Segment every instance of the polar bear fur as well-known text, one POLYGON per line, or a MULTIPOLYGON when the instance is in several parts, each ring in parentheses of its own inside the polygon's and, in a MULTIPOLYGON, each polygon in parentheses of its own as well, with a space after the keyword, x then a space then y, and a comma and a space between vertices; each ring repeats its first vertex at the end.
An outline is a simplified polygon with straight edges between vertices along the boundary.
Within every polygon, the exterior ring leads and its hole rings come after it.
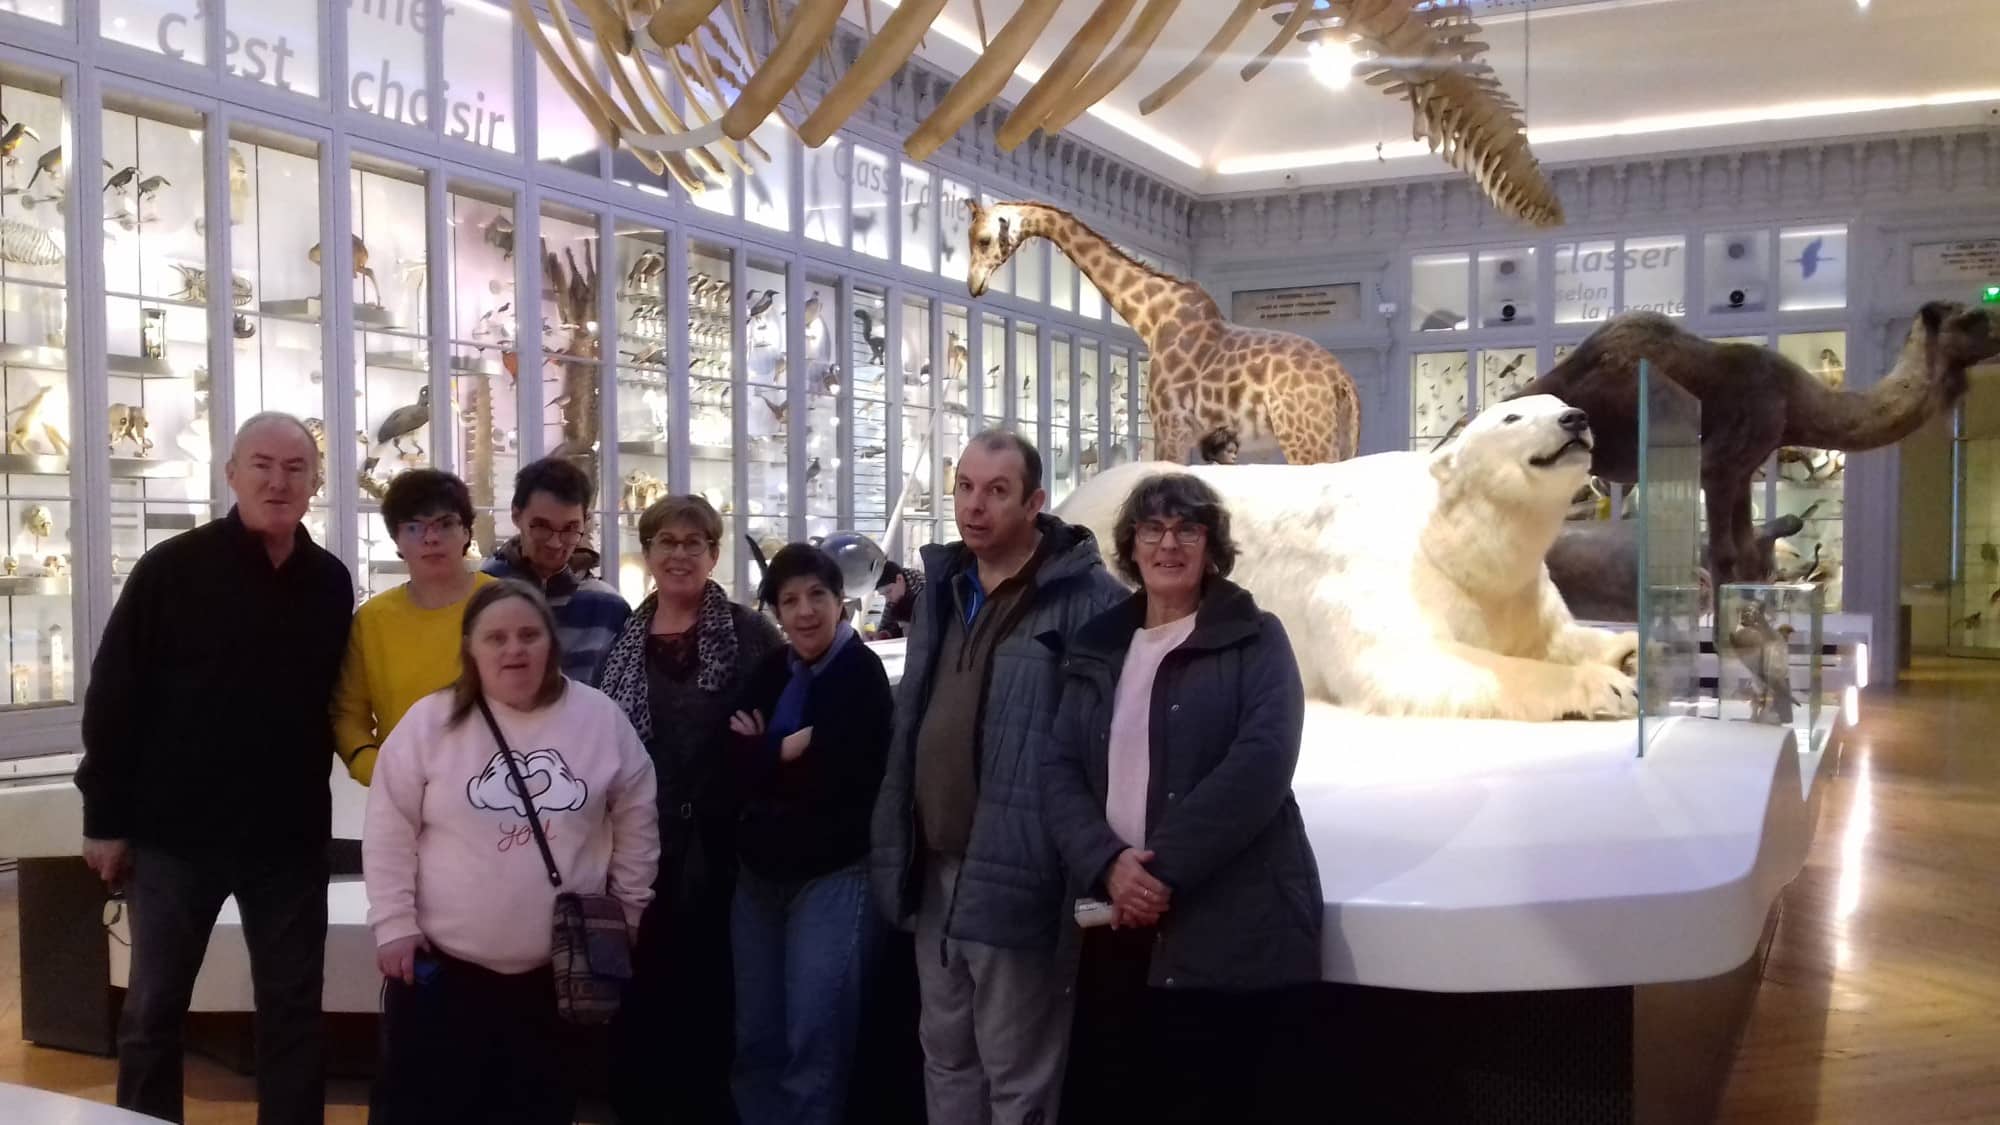
POLYGON ((1578 716, 1616 718, 1635 715, 1638 696, 1627 666, 1636 653, 1636 636, 1576 625, 1542 562, 1590 465, 1589 436, 1563 428, 1581 417, 1553 396, 1535 396, 1497 405, 1476 417, 1453 442, 1434 453, 1390 452, 1327 465, 1180 466, 1162 462, 1120 465, 1085 483, 1060 506, 1062 518, 1089 527, 1109 551, 1118 510, 1137 483, 1158 472, 1187 472, 1211 484, 1227 505, 1239 556, 1232 576, 1283 622, 1294 645, 1308 694, 1344 706, 1383 715, 1549 720, 1578 716))

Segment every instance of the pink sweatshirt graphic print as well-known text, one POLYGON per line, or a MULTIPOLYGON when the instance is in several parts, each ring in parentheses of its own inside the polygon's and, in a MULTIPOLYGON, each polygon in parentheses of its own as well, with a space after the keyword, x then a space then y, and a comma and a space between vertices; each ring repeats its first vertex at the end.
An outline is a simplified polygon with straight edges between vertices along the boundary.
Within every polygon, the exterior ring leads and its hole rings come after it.
MULTIPOLYGON (((420 934, 445 953, 505 974, 530 971, 548 962, 554 896, 517 787, 483 718, 476 711, 449 728, 450 694, 442 691, 415 704, 382 747, 375 768, 364 827, 363 860, 371 926, 378 944, 420 934)), ((536 712, 520 712, 492 703, 563 878, 562 891, 616 896, 634 928, 651 897, 660 851, 653 765, 625 714, 601 692, 569 680, 561 700, 536 712)))

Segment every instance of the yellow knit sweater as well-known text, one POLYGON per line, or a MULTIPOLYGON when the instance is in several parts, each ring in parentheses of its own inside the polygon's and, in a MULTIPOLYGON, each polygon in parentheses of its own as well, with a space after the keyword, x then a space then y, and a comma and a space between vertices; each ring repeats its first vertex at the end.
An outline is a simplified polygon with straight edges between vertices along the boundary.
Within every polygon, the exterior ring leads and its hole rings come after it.
MULTIPOLYGON (((339 682, 333 698, 332 717, 337 749, 353 777, 366 786, 371 779, 378 748, 418 699, 454 684, 460 673, 461 624, 465 607, 471 596, 439 609, 423 609, 413 603, 406 584, 368 599, 356 613, 339 682)), ((480 572, 474 576, 472 593, 496 579, 480 572)))

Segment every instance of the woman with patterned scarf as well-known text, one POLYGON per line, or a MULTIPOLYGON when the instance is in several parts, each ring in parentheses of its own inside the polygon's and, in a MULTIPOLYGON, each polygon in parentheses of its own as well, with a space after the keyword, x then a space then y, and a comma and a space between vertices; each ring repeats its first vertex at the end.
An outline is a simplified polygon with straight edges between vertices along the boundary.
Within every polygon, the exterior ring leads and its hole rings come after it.
POLYGON ((656 591, 641 602, 609 652, 598 686, 624 709, 656 764, 660 805, 661 858, 656 897, 641 926, 631 985, 613 1031, 612 1098, 621 1121, 733 1122, 729 1088, 733 1031, 730 913, 734 889, 736 812, 726 756, 732 737, 728 724, 752 671, 784 642, 770 621, 733 602, 710 577, 718 561, 724 521, 700 496, 672 496, 654 503, 640 516, 639 535, 656 591))

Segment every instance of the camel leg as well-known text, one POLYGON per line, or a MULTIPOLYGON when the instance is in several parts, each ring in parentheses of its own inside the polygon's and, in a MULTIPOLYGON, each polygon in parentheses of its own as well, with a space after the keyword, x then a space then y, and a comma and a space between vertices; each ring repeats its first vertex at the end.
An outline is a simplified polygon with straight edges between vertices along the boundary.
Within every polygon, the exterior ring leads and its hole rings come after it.
POLYGON ((1715 587, 1735 580, 1737 562, 1733 529, 1734 509, 1738 502, 1747 503, 1747 493, 1725 481, 1712 479, 1704 482, 1704 502, 1707 528, 1708 566, 1715 587))
POLYGON ((1741 502, 1733 509, 1732 532, 1740 577, 1736 581, 1762 583, 1771 581, 1771 569, 1764 551, 1760 548, 1752 515, 1750 486, 1747 482, 1742 490, 1741 502))

